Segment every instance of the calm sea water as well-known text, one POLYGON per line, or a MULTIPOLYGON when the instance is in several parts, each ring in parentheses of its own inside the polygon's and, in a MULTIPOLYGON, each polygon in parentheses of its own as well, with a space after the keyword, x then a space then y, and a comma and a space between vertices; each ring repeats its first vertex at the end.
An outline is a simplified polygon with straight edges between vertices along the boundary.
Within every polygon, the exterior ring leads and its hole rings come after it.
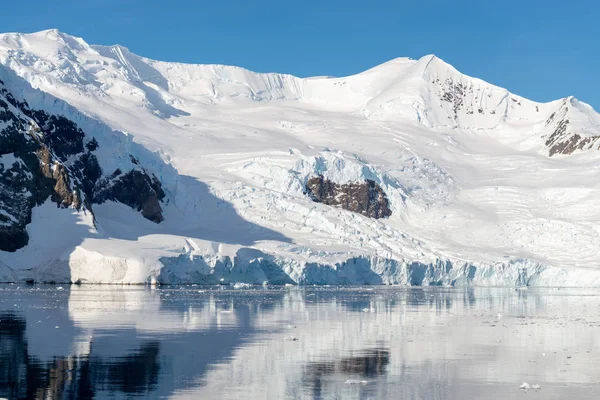
POLYGON ((18 399, 139 398, 220 399, 600 399, 600 290, 542 290, 415 288, 210 288, 195 286, 153 289, 141 287, 0 285, 0 398, 18 399), (533 387, 527 391, 519 388, 524 381, 533 387))

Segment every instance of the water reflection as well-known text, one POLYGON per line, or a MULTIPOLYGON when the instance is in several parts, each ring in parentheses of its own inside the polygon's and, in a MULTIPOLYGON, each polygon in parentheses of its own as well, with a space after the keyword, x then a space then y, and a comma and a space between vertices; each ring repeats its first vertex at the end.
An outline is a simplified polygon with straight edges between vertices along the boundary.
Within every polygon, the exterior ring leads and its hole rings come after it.
POLYGON ((108 388, 112 391, 134 394, 150 393, 156 384, 159 371, 159 342, 155 341, 142 342, 139 349, 133 353, 124 355, 120 358, 106 360, 94 354, 92 338, 90 340, 87 354, 83 355, 56 357, 44 362, 29 354, 26 335, 26 321, 14 314, 0 314, 0 321, 0 392, 1 396, 12 399, 66 399, 93 398, 97 389, 103 390, 108 388))
POLYGON ((376 377, 385 374, 385 369, 389 362, 389 351, 386 349, 367 349, 369 350, 358 351, 358 355, 342 357, 338 360, 315 362, 311 362, 306 366, 302 380, 302 385, 304 390, 304 394, 314 398, 321 398, 327 392, 326 386, 337 380, 344 380, 348 384, 359 384, 361 385, 369 383, 363 379, 376 377))
POLYGON ((474 289, 422 288, 324 288, 253 290, 196 287, 166 288, 75 286, 63 290, 50 286, 9 287, 0 285, 0 397, 13 399, 142 398, 278 398, 403 398, 451 399, 474 398, 505 399, 524 395, 517 387, 524 381, 542 386, 543 399, 597 398, 600 376, 600 294, 596 291, 474 289))

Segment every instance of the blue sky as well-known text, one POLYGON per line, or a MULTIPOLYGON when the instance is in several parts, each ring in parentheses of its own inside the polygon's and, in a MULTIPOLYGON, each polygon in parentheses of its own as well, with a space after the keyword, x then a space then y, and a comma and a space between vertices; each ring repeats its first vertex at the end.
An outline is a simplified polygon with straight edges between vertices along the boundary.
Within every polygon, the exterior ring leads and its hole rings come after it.
POLYGON ((433 53, 453 65, 462 72, 507 88, 517 94, 539 101, 546 101, 573 95, 600 110, 600 3, 590 0, 505 0, 501 1, 471 0, 422 0, 418 1, 386 0, 245 0, 97 0, 62 0, 58 2, 43 0, 12 1, 3 7, 0 31, 30 32, 52 28, 81 37, 93 44, 122 44, 137 54, 160 60, 200 63, 218 63, 242 66, 259 72, 283 72, 301 76, 326 75, 341 76, 356 73, 396 57, 405 56, 416 58, 433 53))

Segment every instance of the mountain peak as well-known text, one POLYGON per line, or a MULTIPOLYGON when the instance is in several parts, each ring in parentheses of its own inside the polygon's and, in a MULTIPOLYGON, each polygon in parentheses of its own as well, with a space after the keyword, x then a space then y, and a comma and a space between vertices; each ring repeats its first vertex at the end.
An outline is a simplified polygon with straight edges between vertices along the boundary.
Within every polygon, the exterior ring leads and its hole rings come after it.
POLYGON ((53 28, 53 29, 42 30, 42 31, 32 33, 25 36, 32 36, 42 38, 42 37, 51 40, 56 41, 75 40, 79 39, 79 40, 83 41, 83 39, 72 36, 68 34, 62 32, 57 29, 53 28))
POLYGON ((50 34, 59 35, 63 35, 63 33, 59 31, 59 30, 55 28, 50 28, 52 29, 43 30, 36 33, 42 34, 46 34, 46 35, 50 34))
POLYGON ((358 113, 372 119, 389 120, 409 119, 430 127, 445 127, 461 129, 499 129, 508 124, 520 124, 526 121, 532 124, 544 123, 553 113, 560 114, 560 107, 568 108, 570 125, 567 131, 568 137, 577 133, 582 137, 595 136, 598 129, 598 115, 588 106, 572 97, 545 104, 537 103, 512 94, 507 90, 479 79, 467 76, 434 54, 428 54, 416 60, 408 57, 395 58, 356 75, 336 78, 303 79, 279 73, 258 73, 234 66, 185 64, 156 61, 138 56, 122 45, 89 45, 82 39, 53 29, 28 34, 0 34, 0 63, 8 65, 22 76, 37 72, 33 83, 35 87, 60 95, 61 87, 66 84, 89 97, 110 95, 127 103, 137 103, 162 118, 189 114, 189 110, 183 111, 171 105, 194 101, 206 106, 273 100, 298 101, 327 109, 358 113))

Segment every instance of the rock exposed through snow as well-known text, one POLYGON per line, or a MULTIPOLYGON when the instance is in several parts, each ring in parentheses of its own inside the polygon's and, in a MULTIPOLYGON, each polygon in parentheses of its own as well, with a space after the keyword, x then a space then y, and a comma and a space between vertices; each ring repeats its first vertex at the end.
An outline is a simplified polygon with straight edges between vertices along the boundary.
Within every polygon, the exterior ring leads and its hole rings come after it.
POLYGON ((367 180, 364 182, 354 182, 342 184, 338 184, 326 179, 323 176, 311 177, 306 184, 306 192, 313 201, 332 206, 338 206, 344 209, 376 219, 388 217, 392 214, 386 194, 380 186, 373 180, 367 180))
POLYGON ((10 165, 0 164, 0 251, 14 252, 28 244, 29 236, 26 227, 31 221, 32 208, 42 204, 49 198, 61 208, 72 208, 93 213, 93 205, 109 200, 118 201, 138 210, 146 218, 157 223, 163 220, 160 202, 165 196, 160 182, 155 176, 151 176, 136 162, 132 162, 132 169, 121 176, 102 179, 103 172, 95 153, 99 145, 94 138, 86 135, 76 124, 64 117, 51 115, 44 111, 31 109, 26 102, 17 101, 0 80, 0 156, 10 155, 15 161, 10 165))

